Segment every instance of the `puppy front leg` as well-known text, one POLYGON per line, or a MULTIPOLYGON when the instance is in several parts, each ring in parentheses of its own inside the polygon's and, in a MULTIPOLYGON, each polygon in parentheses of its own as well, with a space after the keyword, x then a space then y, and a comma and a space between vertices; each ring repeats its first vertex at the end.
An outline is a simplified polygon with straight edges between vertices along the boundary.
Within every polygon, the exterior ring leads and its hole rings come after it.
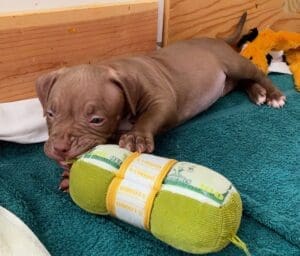
POLYGON ((120 147, 126 148, 131 151, 145 152, 150 153, 154 151, 154 139, 155 135, 163 130, 171 127, 175 125, 177 118, 176 111, 166 106, 165 104, 157 106, 159 105, 151 107, 139 117, 135 125, 133 126, 132 130, 124 134, 120 137, 119 144, 120 147))

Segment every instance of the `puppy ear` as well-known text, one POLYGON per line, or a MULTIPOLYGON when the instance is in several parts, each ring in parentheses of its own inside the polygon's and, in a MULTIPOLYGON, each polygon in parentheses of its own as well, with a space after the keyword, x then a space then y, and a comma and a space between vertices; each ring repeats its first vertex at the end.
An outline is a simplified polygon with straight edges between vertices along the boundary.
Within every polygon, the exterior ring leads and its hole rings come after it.
POLYGON ((116 70, 112 68, 109 68, 110 78, 110 80, 120 88, 123 92, 132 114, 134 117, 136 114, 136 108, 138 97, 138 92, 137 81, 134 77, 124 73, 116 70))
POLYGON ((43 75, 39 76, 36 82, 36 92, 39 99, 44 110, 45 111, 46 104, 48 99, 48 97, 53 86, 57 80, 60 74, 62 74, 65 70, 65 68, 60 69, 43 75))

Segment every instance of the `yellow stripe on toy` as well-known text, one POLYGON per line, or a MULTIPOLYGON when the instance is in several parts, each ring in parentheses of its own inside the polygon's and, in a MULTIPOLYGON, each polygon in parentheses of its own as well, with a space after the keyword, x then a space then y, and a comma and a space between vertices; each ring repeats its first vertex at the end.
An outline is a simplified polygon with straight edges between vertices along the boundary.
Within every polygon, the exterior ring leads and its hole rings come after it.
POLYGON ((185 162, 177 162, 173 160, 148 154, 132 153, 115 145, 101 145, 80 157, 72 166, 70 174, 70 195, 75 203, 89 212, 99 214, 110 214, 138 227, 148 230, 157 238, 178 249, 191 253, 203 254, 220 251, 231 242, 248 253, 247 247, 236 235, 240 224, 242 212, 242 202, 239 194, 231 182, 220 174, 206 167, 196 164, 185 162))
POLYGON ((120 167, 119 171, 117 172, 115 177, 111 183, 108 189, 106 203, 107 208, 108 212, 115 216, 116 216, 115 206, 116 198, 116 191, 120 185, 124 177, 124 175, 128 167, 135 158, 139 156, 139 153, 134 153, 131 155, 126 159, 125 160, 120 167))
POLYGON ((155 182, 152 190, 147 200, 146 207, 145 222, 144 224, 147 230, 149 230, 151 212, 154 201, 156 194, 160 191, 162 184, 163 180, 166 176, 172 167, 177 161, 172 159, 167 162, 167 163, 162 169, 155 182))
POLYGON ((142 154, 134 153, 124 161, 108 189, 107 199, 106 201, 108 212, 119 219, 143 229, 149 230, 150 214, 153 204, 154 199, 160 188, 163 180, 171 168, 177 161, 147 154, 142 154))

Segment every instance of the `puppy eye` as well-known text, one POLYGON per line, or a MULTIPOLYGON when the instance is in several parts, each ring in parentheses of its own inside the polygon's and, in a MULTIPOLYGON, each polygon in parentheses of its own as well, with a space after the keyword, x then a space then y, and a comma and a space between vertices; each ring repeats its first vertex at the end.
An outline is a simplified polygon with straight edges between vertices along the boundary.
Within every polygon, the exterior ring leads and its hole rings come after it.
POLYGON ((50 110, 49 109, 46 113, 48 118, 52 119, 54 117, 54 113, 50 110))
POLYGON ((89 122, 92 124, 97 125, 101 125, 103 123, 104 119, 104 118, 97 116, 93 116, 90 120, 89 122))

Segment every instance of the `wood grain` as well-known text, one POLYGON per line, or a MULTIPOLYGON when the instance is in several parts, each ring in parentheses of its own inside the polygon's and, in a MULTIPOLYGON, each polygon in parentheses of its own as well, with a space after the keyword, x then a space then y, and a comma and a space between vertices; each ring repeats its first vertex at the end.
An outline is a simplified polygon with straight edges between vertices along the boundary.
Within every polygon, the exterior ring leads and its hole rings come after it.
POLYGON ((163 41, 165 45, 180 40, 203 36, 216 37, 225 37, 233 32, 236 24, 244 11, 248 11, 248 18, 244 30, 245 32, 254 27, 261 29, 265 27, 270 27, 275 30, 284 30, 300 32, 300 0, 233 0, 229 1, 225 0, 207 0, 203 1, 197 0, 165 0, 165 9, 164 32, 163 41))
POLYGON ((92 7, 73 10, 67 10, 47 13, 29 14, 24 14, 20 16, 14 16, 0 17, 0 102, 6 102, 35 97, 35 80, 39 75, 61 67, 84 63, 94 63, 104 59, 119 55, 128 55, 144 53, 155 49, 157 22, 157 1, 148 1, 143 2, 117 5, 92 7))

